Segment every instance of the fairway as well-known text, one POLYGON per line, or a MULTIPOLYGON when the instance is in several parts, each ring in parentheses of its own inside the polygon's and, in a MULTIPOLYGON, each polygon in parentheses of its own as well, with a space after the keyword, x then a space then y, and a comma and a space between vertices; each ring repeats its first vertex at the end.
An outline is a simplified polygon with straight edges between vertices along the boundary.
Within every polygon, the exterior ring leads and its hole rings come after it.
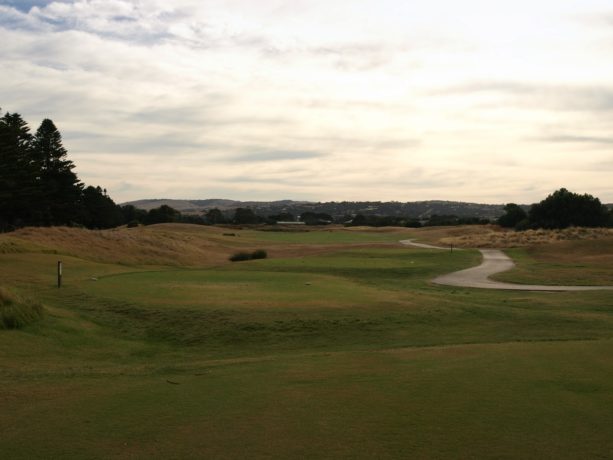
MULTIPOLYGON (((111 237, 131 244, 114 262, 105 259, 101 249, 82 250, 74 243, 48 242, 31 231, 25 238, 0 236, 0 258, 0 285, 45 304, 44 317, 20 330, 0 330, 0 445, 5 458, 428 458, 609 458, 613 456, 613 294, 609 291, 558 293, 491 291, 433 285, 431 278, 480 263, 478 250, 450 252, 404 247, 393 242, 423 235, 409 231, 379 232, 366 231, 262 232, 241 229, 234 238, 212 229, 178 225, 155 229, 122 229, 111 237), (187 263, 159 263, 173 255, 169 244, 163 254, 142 253, 145 242, 170 241, 174 235, 190 247, 209 245, 220 255, 197 266, 176 242, 177 258, 187 263), (265 249, 276 255, 264 260, 228 263, 227 256, 244 247, 265 249), (55 287, 54 266, 60 257, 65 267, 63 288, 55 287)), ((594 258, 590 244, 569 242, 565 249, 573 250, 586 269, 581 278, 587 283, 610 280, 612 267, 594 258)), ((551 251, 544 249, 509 253, 519 255, 517 277, 527 278, 536 263, 554 273, 551 251)), ((561 259, 556 270, 571 271, 561 259)), ((105 233, 90 236, 103 242, 105 233)), ((85 247, 87 233, 79 233, 85 247)))

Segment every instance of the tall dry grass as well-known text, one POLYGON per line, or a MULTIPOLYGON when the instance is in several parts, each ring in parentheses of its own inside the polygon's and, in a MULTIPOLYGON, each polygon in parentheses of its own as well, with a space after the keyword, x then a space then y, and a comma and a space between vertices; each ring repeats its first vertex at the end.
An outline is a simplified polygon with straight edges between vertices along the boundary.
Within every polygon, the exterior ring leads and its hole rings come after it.
POLYGON ((163 224, 151 226, 134 228, 121 228, 106 230, 90 230, 78 228, 60 227, 38 228, 31 227, 18 230, 9 235, 0 235, 0 250, 7 252, 39 252, 64 254, 98 262, 140 265, 203 266, 225 262, 229 254, 236 250, 237 243, 236 238, 223 237, 222 230, 209 227, 186 225, 163 224))
POLYGON ((43 308, 41 304, 24 298, 4 288, 0 287, 0 329, 19 329, 40 319, 43 315, 43 308))
POLYGON ((525 247, 555 243, 564 241, 585 240, 596 240, 600 239, 613 238, 613 229, 601 228, 569 227, 571 228, 556 230, 547 230, 543 229, 522 231, 518 232, 511 230, 492 229, 482 233, 473 233, 461 235, 450 236, 446 236, 439 239, 440 243, 446 245, 452 244, 457 247, 476 248, 502 248, 525 247))

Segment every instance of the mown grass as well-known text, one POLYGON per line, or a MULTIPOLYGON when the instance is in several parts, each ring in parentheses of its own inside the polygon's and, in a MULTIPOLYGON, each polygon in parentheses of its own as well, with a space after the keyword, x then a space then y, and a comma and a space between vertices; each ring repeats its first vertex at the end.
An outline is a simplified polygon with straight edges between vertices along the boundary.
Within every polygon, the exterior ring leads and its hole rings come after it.
POLYGON ((353 458, 608 458, 612 447, 610 436, 613 374, 608 363, 613 346, 611 342, 517 343, 331 353, 285 356, 253 361, 200 362, 194 357, 170 367, 94 376, 78 370, 69 375, 32 378, 10 386, 5 392, 0 420, 3 430, 3 454, 11 458, 300 458, 353 458), (14 423, 18 420, 28 420, 28 424, 14 423), (26 397, 28 405, 18 403, 26 397))
POLYGON ((328 229, 324 227, 320 229, 310 229, 306 231, 277 232, 250 230, 245 230, 238 232, 241 237, 260 241, 264 241, 276 244, 286 243, 301 244, 339 244, 362 243, 395 243, 408 233, 406 230, 397 229, 393 232, 360 232, 349 229, 340 228, 328 229))
MULTIPOLYGON (((46 303, 46 317, 17 331, 0 331, 0 445, 6 458, 530 458, 607 458, 613 456, 613 366, 613 298, 611 292, 559 293, 501 292, 436 286, 428 282, 433 276, 479 263, 478 251, 443 252, 405 248, 335 248, 333 252, 310 254, 306 243, 299 257, 280 257, 213 266, 140 265, 130 252, 121 263, 105 263, 85 252, 64 256, 64 288, 55 288, 56 253, 6 251, 0 255, 0 282, 46 303)), ((587 247, 569 246, 587 267, 596 267, 587 247)), ((175 232, 204 240, 193 228, 165 229, 167 239, 175 232)), ((278 246, 302 242, 274 241, 271 231, 267 245, 278 246)), ((241 237, 261 245, 255 234, 241 237)))

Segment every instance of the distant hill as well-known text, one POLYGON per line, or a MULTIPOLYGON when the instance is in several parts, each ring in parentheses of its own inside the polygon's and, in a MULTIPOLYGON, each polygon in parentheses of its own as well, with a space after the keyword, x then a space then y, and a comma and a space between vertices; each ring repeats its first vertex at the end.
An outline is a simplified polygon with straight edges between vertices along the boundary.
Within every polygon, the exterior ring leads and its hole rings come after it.
POLYGON ((159 199, 146 199, 126 203, 141 209, 148 210, 165 204, 185 213, 199 214, 218 207, 224 213, 229 214, 239 207, 252 209, 255 213, 263 216, 274 215, 284 212, 290 213, 296 216, 306 212, 325 213, 329 214, 337 221, 360 214, 365 215, 398 216, 425 219, 435 215, 452 215, 460 217, 477 217, 485 219, 494 219, 503 214, 503 205, 485 204, 437 200, 409 202, 313 202, 286 200, 265 202, 261 201, 241 201, 221 199, 187 200, 159 199))

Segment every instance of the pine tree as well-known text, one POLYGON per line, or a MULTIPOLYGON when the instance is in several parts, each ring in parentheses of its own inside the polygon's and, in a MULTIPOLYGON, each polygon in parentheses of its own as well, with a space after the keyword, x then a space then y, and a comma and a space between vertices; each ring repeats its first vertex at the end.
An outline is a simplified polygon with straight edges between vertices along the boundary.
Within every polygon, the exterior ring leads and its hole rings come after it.
POLYGON ((38 181, 39 188, 42 194, 42 198, 38 206, 43 225, 65 225, 81 221, 83 212, 81 199, 83 186, 73 171, 75 166, 67 157, 67 152, 62 143, 62 136, 51 119, 44 119, 37 131, 32 142, 34 159, 40 174, 38 181))
POLYGON ((116 227, 124 223, 124 219, 122 209, 105 193, 107 192, 100 187, 87 186, 83 191, 83 201, 84 209, 83 222, 86 227, 99 229, 116 227))
POLYGON ((32 156, 32 142, 33 138, 26 123, 18 113, 11 114, 7 112, 0 120, 0 230, 8 230, 29 223, 33 218, 33 210, 30 204, 36 200, 38 189, 36 185, 36 170, 32 156))

